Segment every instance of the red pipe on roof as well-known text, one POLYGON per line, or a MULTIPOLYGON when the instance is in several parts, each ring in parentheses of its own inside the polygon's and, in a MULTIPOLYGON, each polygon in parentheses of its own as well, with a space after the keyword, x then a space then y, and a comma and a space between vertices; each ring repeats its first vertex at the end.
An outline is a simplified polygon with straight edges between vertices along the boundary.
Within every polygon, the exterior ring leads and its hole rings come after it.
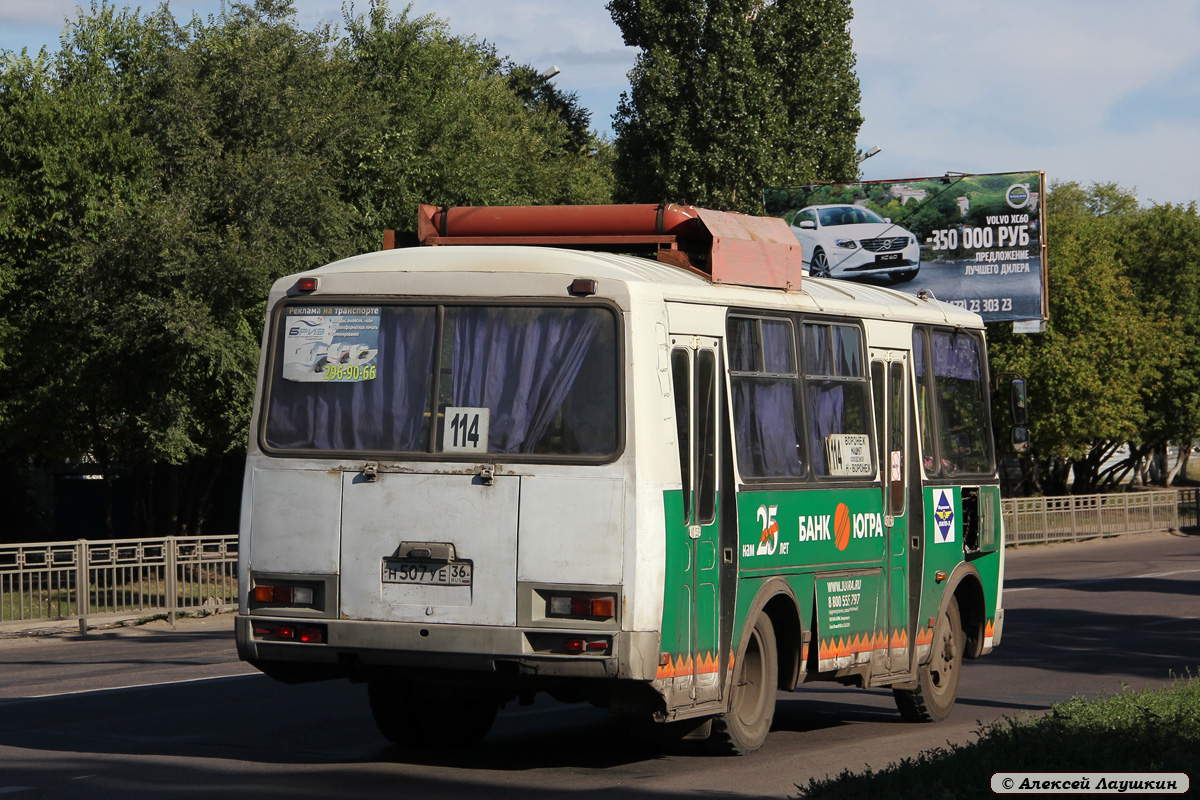
POLYGON ((418 233, 422 242, 435 237, 595 236, 638 235, 685 235, 698 226, 699 212, 694 207, 669 204, 633 204, 629 205, 450 207, 421 205, 418 217, 418 233))

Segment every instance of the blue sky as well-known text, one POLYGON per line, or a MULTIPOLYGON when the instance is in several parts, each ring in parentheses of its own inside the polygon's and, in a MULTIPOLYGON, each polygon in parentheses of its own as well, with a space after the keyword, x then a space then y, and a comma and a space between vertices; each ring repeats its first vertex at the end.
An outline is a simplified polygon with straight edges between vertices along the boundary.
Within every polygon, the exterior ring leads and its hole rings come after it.
MULTIPOLYGON (((855 17, 852 27, 865 121, 858 142, 863 150, 878 145, 883 151, 863 164, 865 180, 942 175, 947 172, 1007 172, 1044 169, 1050 181, 1113 182, 1136 191, 1142 202, 1200 202, 1200 158, 1192 150, 1200 141, 1200 0, 1152 0, 1137 4, 1112 0, 902 0, 852 0, 855 17)), ((601 0, 411 0, 414 14, 437 14, 455 33, 489 40, 504 55, 542 69, 559 66, 558 87, 576 92, 599 130, 607 131, 637 51, 625 47, 601 0)), ((0 49, 56 47, 65 18, 76 15, 77 0, 0 0, 0 49)), ((341 21, 343 0, 296 0, 298 22, 307 29, 321 20, 341 21)), ((171 0, 177 17, 219 12, 220 0, 171 0)), ((404 0, 392 0, 393 9, 404 8, 404 0)))

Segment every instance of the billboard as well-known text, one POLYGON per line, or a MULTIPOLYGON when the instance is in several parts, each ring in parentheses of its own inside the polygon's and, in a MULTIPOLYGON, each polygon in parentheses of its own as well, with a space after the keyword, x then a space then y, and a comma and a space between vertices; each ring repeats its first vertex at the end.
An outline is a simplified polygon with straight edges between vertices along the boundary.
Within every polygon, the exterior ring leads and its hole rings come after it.
POLYGON ((783 218, 802 244, 804 265, 809 274, 876 283, 914 294, 925 289, 941 300, 978 312, 987 322, 1046 320, 1047 310, 1044 220, 1045 172, 974 174, 951 173, 941 177, 773 188, 763 191, 766 214, 783 218))

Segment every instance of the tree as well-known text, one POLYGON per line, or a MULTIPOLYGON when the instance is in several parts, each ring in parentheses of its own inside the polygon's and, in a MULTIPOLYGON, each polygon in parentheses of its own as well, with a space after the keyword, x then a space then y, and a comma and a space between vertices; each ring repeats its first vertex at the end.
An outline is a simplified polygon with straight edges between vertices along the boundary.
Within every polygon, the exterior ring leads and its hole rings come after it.
POLYGON ((1185 465, 1193 446, 1200 438, 1200 217, 1195 202, 1188 205, 1156 205, 1137 214, 1122 229, 1117 243, 1118 251, 1142 297, 1148 313, 1162 314, 1169 320, 1171 341, 1178 352, 1154 391, 1147 396, 1148 420, 1141 434, 1146 446, 1154 448, 1162 481, 1169 486, 1185 465), (1174 464, 1166 464, 1169 444, 1176 444, 1178 456, 1174 464))
POLYGON ((570 98, 543 94, 528 98, 514 91, 494 50, 450 35, 433 18, 392 17, 384 4, 374 4, 368 17, 348 19, 349 36, 340 39, 329 25, 298 30, 291 0, 231 3, 220 17, 180 26, 165 6, 147 16, 100 1, 67 28, 57 54, 9 55, 0 60, 0 473, 11 474, 29 464, 92 463, 109 489, 107 532, 115 533, 111 500, 115 481, 132 486, 139 533, 194 533, 203 526, 221 475, 239 469, 247 436, 267 291, 275 279, 379 246, 382 228, 414 229, 417 203, 604 202, 610 195, 611 173, 603 148, 574 147, 570 98))
POLYGON ((852 12, 846 0, 801 3, 797 0, 610 0, 608 7, 627 44, 641 50, 615 117, 617 196, 631 202, 656 202, 664 200, 754 212, 761 209, 762 190, 769 186, 857 178, 855 139, 860 124, 858 88, 847 25, 852 12))
POLYGON ((1110 185, 1097 185, 1088 190, 1075 183, 1054 184, 1046 198, 1049 240, 1050 317, 1045 334, 1017 335, 999 328, 990 333, 994 372, 1013 370, 1029 378, 1031 404, 1031 432, 1038 484, 1048 494, 1065 494, 1070 476, 1075 493, 1093 492, 1101 481, 1100 467, 1124 443, 1139 447, 1150 416, 1146 405, 1179 355, 1169 319, 1145 305, 1127 274, 1116 243, 1138 213, 1136 204, 1125 201, 1131 195, 1110 185))
POLYGON ((353 198, 375 239, 383 226, 415 231, 416 205, 601 203, 611 201, 611 173, 602 146, 594 150, 572 146, 579 120, 562 117, 578 107, 560 95, 540 100, 536 92, 518 93, 522 76, 505 74, 504 63, 488 45, 447 35, 443 24, 430 17, 392 17, 384 4, 375 4, 368 16, 347 19, 349 67, 366 93, 370 105, 361 111, 357 162, 347 174, 346 196, 353 198))

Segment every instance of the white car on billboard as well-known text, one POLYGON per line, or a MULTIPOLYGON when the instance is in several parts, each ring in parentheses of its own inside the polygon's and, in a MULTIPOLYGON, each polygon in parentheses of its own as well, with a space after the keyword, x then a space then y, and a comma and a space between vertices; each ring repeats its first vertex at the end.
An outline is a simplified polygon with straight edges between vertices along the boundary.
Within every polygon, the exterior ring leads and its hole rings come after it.
POLYGON ((797 212, 791 223, 791 229, 801 244, 804 265, 812 277, 850 278, 864 276, 886 277, 896 282, 910 280, 917 275, 920 265, 920 247, 915 235, 861 205, 838 204, 806 207, 797 212))

